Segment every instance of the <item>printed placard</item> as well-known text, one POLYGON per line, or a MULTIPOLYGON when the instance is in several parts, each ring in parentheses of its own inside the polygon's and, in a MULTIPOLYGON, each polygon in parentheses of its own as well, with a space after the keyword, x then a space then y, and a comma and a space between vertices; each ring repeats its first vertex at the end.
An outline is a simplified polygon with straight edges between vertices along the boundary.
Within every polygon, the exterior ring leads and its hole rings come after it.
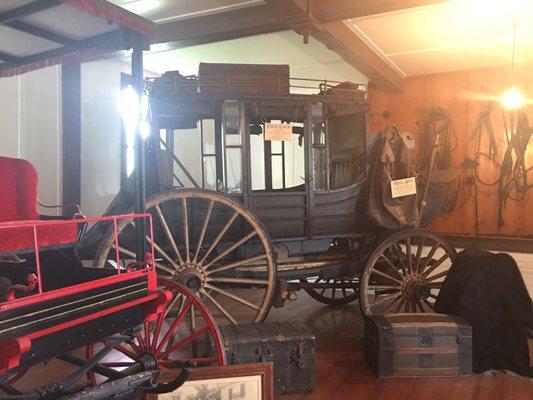
POLYGON ((292 141, 292 124, 276 123, 265 123, 265 140, 272 141, 292 141))
POLYGON ((417 193, 416 182, 416 177, 411 177, 409 178, 395 180, 391 181, 391 188, 392 198, 396 198, 415 194, 417 193))

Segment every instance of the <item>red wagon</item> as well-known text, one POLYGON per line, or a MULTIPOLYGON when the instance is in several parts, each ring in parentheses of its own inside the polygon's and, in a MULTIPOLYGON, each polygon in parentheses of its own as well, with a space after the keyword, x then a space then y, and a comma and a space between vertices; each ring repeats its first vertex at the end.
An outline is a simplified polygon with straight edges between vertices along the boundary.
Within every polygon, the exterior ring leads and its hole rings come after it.
MULTIPOLYGON (((69 219, 45 219, 37 213, 36 172, 31 164, 23 160, 0 157, 1 179, 4 190, 0 228, 0 390, 4 392, 0 399, 48 399, 66 395, 83 387, 86 375, 92 384, 120 379, 135 380, 134 391, 159 390, 154 385, 161 371, 168 369, 182 369, 192 365, 224 364, 224 359, 219 332, 210 314, 196 297, 184 288, 170 281, 157 281, 152 249, 148 251, 145 260, 124 265, 119 256, 120 242, 116 241, 117 256, 114 268, 93 268, 84 266, 76 252, 76 245, 85 225, 104 220, 116 227, 120 221, 147 221, 148 237, 152 237, 151 214, 138 214, 93 218, 85 218, 77 211, 69 219), (64 379, 28 390, 23 378, 28 369, 55 357, 78 368, 64 379), (85 352, 75 352, 83 347, 85 352)), ((163 387, 171 388, 183 382, 184 376, 163 387)), ((109 391, 101 390, 96 398, 107 398, 109 391)), ((107 390, 116 390, 116 385, 109 385, 107 390)))

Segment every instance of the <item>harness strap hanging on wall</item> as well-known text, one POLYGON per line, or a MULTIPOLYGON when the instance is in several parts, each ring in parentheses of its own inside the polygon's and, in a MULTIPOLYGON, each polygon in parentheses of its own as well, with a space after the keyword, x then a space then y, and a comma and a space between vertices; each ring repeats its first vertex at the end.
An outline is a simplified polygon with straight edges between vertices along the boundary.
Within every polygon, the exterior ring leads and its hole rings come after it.
MULTIPOLYGON (((425 169, 431 164, 431 160, 434 144, 438 134, 440 138, 435 159, 435 165, 437 170, 445 170, 450 168, 452 163, 452 153, 457 147, 457 139, 452 120, 445 109, 441 107, 435 106, 430 111, 424 123, 421 138, 421 148, 419 162, 417 169, 420 173, 425 173, 425 169)), ((445 198, 442 209, 446 213, 450 213, 462 207, 465 202, 459 203, 459 199, 463 186, 459 175, 453 182, 451 187, 445 198)))

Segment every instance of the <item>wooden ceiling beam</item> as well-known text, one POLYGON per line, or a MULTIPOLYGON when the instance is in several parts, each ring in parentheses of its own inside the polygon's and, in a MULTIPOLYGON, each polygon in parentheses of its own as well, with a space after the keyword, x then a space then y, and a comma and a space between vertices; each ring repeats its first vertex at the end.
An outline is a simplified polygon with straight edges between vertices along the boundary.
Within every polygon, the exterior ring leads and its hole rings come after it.
POLYGON ((157 26, 157 36, 154 43, 166 43, 165 49, 174 49, 208 43, 279 31, 290 29, 282 15, 275 9, 267 5, 260 5, 251 7, 210 15, 161 24, 157 26))
POLYGON ((323 25, 325 29, 316 31, 314 36, 329 48, 337 53, 348 63, 367 77, 370 83, 375 85, 386 92, 401 92, 403 85, 403 77, 385 61, 347 26, 344 22, 339 21, 323 25))
POLYGON ((351 0, 311 0, 309 6, 310 13, 321 23, 325 23, 349 19, 402 10, 410 8, 424 6, 443 2, 448 0, 361 0, 357 1, 351 0))
POLYGON ((60 0, 37 0, 30 3, 11 9, 0 14, 0 24, 2 24, 40 12, 60 4, 60 0))
MULTIPOLYGON (((303 35, 305 42, 308 36, 312 36, 340 55, 343 59, 367 77, 369 81, 385 91, 392 92, 402 91, 402 76, 384 60, 342 21, 323 23, 309 10, 307 0, 264 0, 270 5, 277 9, 284 17, 288 25, 298 33, 303 35)), ((364 3, 379 0, 366 0, 358 3, 364 3)))
POLYGON ((18 57, 2 52, 0 52, 0 60, 12 65, 19 65, 21 62, 22 58, 18 57))
POLYGON ((38 37, 60 44, 65 45, 75 45, 76 41, 74 40, 58 34, 21 21, 13 20, 4 24, 12 28, 32 35, 38 37))
POLYGON ((376 53, 341 20, 359 17, 437 3, 450 0, 266 0, 266 4, 210 15, 161 24, 157 26, 157 37, 154 43, 165 43, 164 50, 169 50, 244 37, 293 29, 305 37, 312 35, 336 52, 345 60, 369 78, 371 82, 388 91, 401 91, 402 76, 376 53))

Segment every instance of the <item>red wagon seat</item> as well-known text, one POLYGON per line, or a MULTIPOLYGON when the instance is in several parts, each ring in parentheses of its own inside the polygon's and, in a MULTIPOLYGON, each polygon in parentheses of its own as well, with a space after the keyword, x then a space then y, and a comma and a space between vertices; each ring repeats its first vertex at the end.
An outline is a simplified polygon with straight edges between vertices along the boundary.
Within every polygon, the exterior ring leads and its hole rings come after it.
POLYGON ((33 165, 25 160, 6 157, 0 157, 0 205, 0 253, 12 252, 24 250, 30 250, 34 248, 34 238, 32 224, 38 224, 37 230, 39 247, 50 247, 76 243, 78 232, 76 224, 59 224, 58 221, 48 220, 44 221, 39 219, 37 196, 37 173, 33 165))

